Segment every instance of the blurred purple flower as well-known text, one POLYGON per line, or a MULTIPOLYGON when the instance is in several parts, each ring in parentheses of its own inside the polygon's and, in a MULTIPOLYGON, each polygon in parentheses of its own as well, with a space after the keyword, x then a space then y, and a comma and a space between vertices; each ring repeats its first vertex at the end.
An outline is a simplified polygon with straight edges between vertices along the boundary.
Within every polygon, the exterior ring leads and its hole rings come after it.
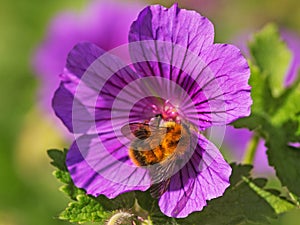
POLYGON ((290 85, 293 81, 294 82, 298 74, 300 67, 300 36, 290 31, 286 30, 282 30, 281 35, 283 39, 286 43, 292 54, 292 60, 291 60, 289 68, 286 75, 285 83, 286 85, 290 85))
MULTIPOLYGON (((63 12, 58 15, 52 20, 48 29, 46 37, 40 45, 38 46, 33 59, 33 66, 40 81, 39 99, 44 112, 48 114, 52 119, 57 120, 51 107, 51 99, 60 82, 58 75, 61 73, 66 61, 68 52, 73 48, 75 44, 81 41, 89 41, 94 43, 105 50, 109 50, 127 42, 129 29, 132 21, 136 16, 142 7, 134 4, 123 3, 119 1, 104 1, 96 0, 91 2, 80 14, 70 11, 63 12)), ((61 124, 59 120, 57 125, 61 124)))
MULTIPOLYGON (((235 129, 229 126, 226 130, 226 132, 223 143, 227 148, 230 152, 234 161, 241 162, 243 158, 247 145, 250 140, 252 136, 252 132, 246 129, 235 129)), ((292 59, 291 61, 285 77, 285 85, 288 86, 296 79, 298 72, 300 68, 300 37, 294 33, 290 31, 286 30, 282 30, 281 33, 282 38, 286 43, 292 54, 292 59)), ((275 173, 274 168, 269 166, 267 157, 265 144, 263 140, 260 140, 258 146, 256 154, 253 163, 254 167, 253 171, 255 175, 259 176, 266 175, 274 175, 275 173)), ((244 54, 248 56, 250 55, 249 51, 247 47, 247 42, 250 35, 241 35, 243 36, 235 41, 236 45, 241 49, 244 54)))
MULTIPOLYGON (((76 186, 85 189, 87 193, 96 196, 103 194, 111 199, 126 191, 151 189, 153 195, 158 195, 160 208, 164 214, 174 217, 185 217, 193 211, 199 211, 206 205, 206 201, 221 196, 229 185, 231 169, 218 150, 201 132, 213 125, 225 125, 236 119, 250 114, 251 97, 248 82, 250 74, 249 66, 238 48, 232 45, 222 44, 213 44, 214 36, 213 24, 206 18, 193 11, 183 10, 174 5, 169 9, 156 5, 145 8, 131 26, 129 34, 129 51, 132 61, 126 65, 117 57, 91 43, 79 43, 71 51, 68 56, 65 72, 61 75, 62 81, 53 99, 53 106, 56 113, 70 131, 77 137, 70 148, 67 157, 67 167, 76 186), (160 152, 169 151, 174 144, 176 149, 160 161, 157 148, 162 149, 163 142, 153 143, 155 132, 161 129, 172 135, 167 147, 160 152), (128 124, 146 127, 145 123, 155 127, 146 138, 140 138, 133 130, 134 139, 130 139, 122 132, 128 124), (145 157, 139 147, 132 152, 140 157, 142 162, 149 162, 148 157, 153 161, 142 166, 137 164, 129 155, 129 150, 134 148, 133 143, 142 143, 148 151, 143 149, 149 156, 145 157), (180 132, 180 138, 175 140, 176 133, 170 133, 177 127, 180 132)), ((147 134, 147 128, 137 128, 138 133, 147 134)), ((159 138, 166 137, 162 134, 159 138)))

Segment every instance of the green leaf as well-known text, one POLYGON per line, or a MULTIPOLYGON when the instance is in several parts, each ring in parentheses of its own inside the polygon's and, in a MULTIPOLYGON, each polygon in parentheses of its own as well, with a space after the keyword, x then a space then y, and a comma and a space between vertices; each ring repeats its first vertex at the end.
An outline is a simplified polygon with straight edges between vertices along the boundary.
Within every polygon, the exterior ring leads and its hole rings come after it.
POLYGON ((233 172, 231 178, 230 177, 231 186, 227 189, 222 197, 209 201, 207 206, 200 212, 194 212, 188 218, 176 220, 181 224, 194 225, 206 225, 216 224, 221 225, 230 225, 250 223, 268 224, 270 218, 276 218, 277 216, 276 212, 282 212, 285 210, 290 209, 290 203, 283 199, 282 200, 274 194, 263 189, 264 186, 267 180, 259 178, 252 180, 249 174, 252 167, 250 166, 238 165, 232 164, 233 172), (277 206, 282 203, 286 208, 277 206))
POLYGON ((260 114, 263 116, 267 116, 267 114, 266 113, 270 111, 272 107, 270 107, 274 101, 271 91, 270 86, 269 88, 268 76, 262 72, 260 68, 250 62, 251 75, 249 81, 249 83, 252 88, 251 92, 251 96, 253 100, 253 104, 251 108, 252 112, 262 113, 260 114))
POLYGON ((65 163, 66 155, 67 151, 65 148, 63 151, 55 149, 51 149, 47 151, 48 155, 53 161, 52 160, 51 164, 56 167, 60 170, 64 171, 68 171, 67 170, 65 163))
POLYGON ((273 97, 269 86, 268 77, 263 74, 256 65, 251 65, 251 74, 249 82, 252 88, 251 91, 251 96, 253 100, 253 103, 251 107, 251 115, 237 120, 232 123, 233 126, 237 128, 247 128, 250 130, 259 130, 264 122, 269 120, 270 114, 274 114, 276 101, 273 97))
POLYGON ((271 120, 272 124, 279 125, 284 123, 289 120, 298 120, 300 117, 300 75, 299 78, 295 81, 291 87, 285 89, 284 93, 278 98, 277 97, 275 106, 277 110, 276 111, 272 116, 271 120))
POLYGON ((53 174, 57 179, 66 184, 72 183, 72 182, 69 172, 61 170, 57 170, 53 172, 53 174))
POLYGON ((117 210, 121 208, 130 209, 134 206, 135 200, 135 193, 133 192, 128 192, 117 196, 117 197, 113 199, 109 199, 103 195, 98 196, 96 199, 103 207, 106 210, 110 211, 117 210))
POLYGON ((284 88, 284 79, 290 59, 290 53, 286 46, 281 40, 279 33, 274 25, 269 25, 254 36, 254 40, 250 44, 250 48, 253 58, 253 65, 251 65, 251 77, 249 82, 252 87, 251 95, 253 99, 253 103, 250 117, 239 119, 232 124, 238 128, 247 128, 253 131, 262 138, 266 140, 267 151, 269 162, 275 169, 276 173, 282 184, 287 187, 290 191, 300 196, 300 183, 299 179, 300 173, 300 150, 289 146, 289 142, 300 142, 300 77, 288 88, 284 88))
POLYGON ((96 199, 90 196, 84 194, 82 195, 78 195, 77 197, 77 201, 69 203, 68 207, 60 214, 59 218, 63 220, 66 220, 72 222, 77 222, 81 223, 86 222, 102 222, 102 221, 107 219, 108 215, 108 213, 106 213, 101 205, 96 199))
MULTIPOLYGON (((147 211, 147 213, 153 223, 153 225, 158 225, 162 224, 169 225, 179 225, 182 223, 179 223, 176 219, 165 216, 160 210, 159 206, 158 205, 158 201, 157 199, 153 199, 153 197, 151 196, 149 191, 144 192, 140 191, 136 191, 136 198, 140 207, 147 211)), ((185 225, 184 223, 181 225, 185 225)))
POLYGON ((111 220, 117 222, 111 224, 119 224, 120 220, 124 224, 130 224, 135 218, 127 217, 125 219, 124 215, 128 215, 131 213, 125 213, 125 211, 120 211, 120 209, 126 209, 129 211, 133 208, 135 201, 135 192, 125 193, 120 195, 113 199, 109 199, 102 195, 101 195, 96 198, 92 196, 86 194, 85 191, 75 186, 72 180, 65 164, 67 150, 62 151, 54 149, 52 150, 48 150, 48 155, 53 161, 50 163, 59 170, 54 171, 54 176, 64 184, 60 189, 63 192, 69 196, 73 200, 64 211, 60 214, 59 218, 71 222, 77 222, 81 223, 86 222, 101 222, 103 225, 105 221, 109 221, 111 220))
POLYGON ((300 149, 294 148, 289 146, 289 143, 299 124, 293 121, 290 121, 285 124, 279 127, 272 126, 267 130, 269 138, 266 140, 267 152, 269 160, 270 165, 275 166, 276 174, 281 181, 282 185, 287 186, 289 190, 299 196, 300 196, 300 162, 300 149))
POLYGON ((279 214, 295 208, 295 205, 291 203, 286 200, 279 197, 261 188, 247 178, 245 177, 243 177, 244 180, 247 184, 248 182, 249 187, 253 190, 260 196, 267 201, 277 214, 279 214))
POLYGON ((249 45, 251 53, 254 59, 255 64, 258 66, 262 73, 267 75, 270 79, 270 83, 273 95, 274 96, 279 96, 284 89, 284 83, 285 75, 287 71, 291 58, 291 54, 286 45, 281 39, 278 31, 276 25, 270 24, 261 31, 255 35, 253 40, 249 45))
MULTIPOLYGON (((299 122, 290 120, 285 123, 281 125, 273 125, 270 121, 261 119, 259 127, 256 128, 256 132, 265 138, 265 145, 267 148, 267 153, 270 165, 274 167, 276 172, 277 177, 279 178, 283 186, 286 186, 292 192, 299 196, 300 196, 300 179, 299 181, 300 173, 300 149, 289 146, 290 142, 300 142, 300 136, 296 133, 299 128, 299 122)), ((241 125, 243 121, 241 121, 236 124, 241 125)), ((251 116, 252 120, 255 117, 251 116)), ((250 120, 250 118, 244 120, 250 120)))
MULTIPOLYGON (((53 149, 49 150, 48 149, 48 154, 51 159, 54 160, 50 163, 59 169, 53 172, 54 176, 59 180, 66 185, 62 186, 61 190, 74 200, 77 200, 77 195, 81 195, 85 193, 82 189, 76 187, 73 182, 65 164, 66 156, 67 152, 66 148, 64 151, 53 149)), ((103 195, 98 196, 95 200, 99 202, 106 210, 116 210, 120 208, 131 208, 134 204, 135 198, 135 194, 136 193, 133 192, 129 193, 125 193, 120 195, 113 199, 109 199, 107 198, 103 195)))
POLYGON ((279 213, 285 212, 296 207, 294 205, 285 199, 279 197, 280 192, 272 190, 273 191, 265 190, 264 187, 267 180, 260 178, 250 179, 250 172, 253 166, 247 165, 237 165, 233 164, 232 167, 233 171, 230 180, 231 185, 222 197, 209 201, 207 206, 200 212, 195 212, 185 219, 177 219, 174 221, 161 213, 156 200, 152 199, 149 192, 136 192, 136 196, 140 205, 149 212, 153 224, 171 224, 194 225, 202 224, 205 225, 215 224, 222 225, 228 224, 232 225, 246 223, 267 224, 270 218, 276 218, 279 213))
POLYGON ((76 200, 77 196, 77 195, 82 194, 85 192, 83 190, 78 188, 74 185, 66 166, 65 163, 67 151, 65 148, 63 151, 54 149, 51 150, 48 150, 47 152, 49 156, 53 161, 50 163, 57 168, 59 169, 53 172, 53 173, 55 177, 63 183, 66 184, 61 187, 60 188, 61 191, 68 195, 71 199, 76 200))
POLYGON ((54 172, 54 176, 59 180, 64 183, 66 184, 62 186, 61 185, 60 190, 63 192, 68 195, 71 199, 76 200, 77 196, 77 195, 86 193, 83 190, 78 188, 74 185, 69 173, 66 171, 65 171, 58 170, 54 172))

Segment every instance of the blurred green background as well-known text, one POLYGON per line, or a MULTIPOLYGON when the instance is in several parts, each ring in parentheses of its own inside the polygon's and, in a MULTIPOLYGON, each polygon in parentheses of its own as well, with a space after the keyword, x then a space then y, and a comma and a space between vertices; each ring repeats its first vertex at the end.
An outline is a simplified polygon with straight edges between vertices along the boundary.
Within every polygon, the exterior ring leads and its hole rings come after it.
MULTIPOLYGON (((1 0, 0 15, 0 100, 1 104, 0 117, 0 207, 0 225, 38 225, 69 224, 55 219, 58 214, 67 204, 67 198, 57 189, 60 185, 51 174, 53 169, 50 165, 46 153, 47 149, 51 148, 68 147, 52 124, 36 105, 37 99, 36 91, 39 85, 31 65, 31 58, 37 45, 43 40, 48 24, 57 13, 63 10, 74 10, 78 11, 86 5, 88 1, 79 0, 75 1, 69 0, 52 1, 48 0, 17 1, 1 0)), ((243 32, 257 30, 268 22, 276 22, 279 26, 293 30, 300 35, 300 4, 298 0, 246 0, 242 1, 236 0, 197 0, 179 1, 179 6, 196 10, 207 17, 214 23, 216 32, 216 41, 221 42, 232 42, 232 39, 243 32)), ((273 224, 299 224, 300 218, 299 211, 295 211, 277 221, 273 224)), ((148 3, 158 3, 168 6, 174 1, 148 1, 148 3)))

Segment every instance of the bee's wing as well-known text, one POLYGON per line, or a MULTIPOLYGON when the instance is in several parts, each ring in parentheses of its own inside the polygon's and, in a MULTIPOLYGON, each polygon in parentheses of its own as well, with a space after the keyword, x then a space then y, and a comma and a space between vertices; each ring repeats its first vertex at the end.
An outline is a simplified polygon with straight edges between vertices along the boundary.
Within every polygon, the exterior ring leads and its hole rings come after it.
POLYGON ((145 123, 133 122, 135 123, 131 123, 124 125, 121 129, 121 133, 130 140, 133 140, 136 136, 137 131, 143 127, 144 126, 149 126, 145 123))
POLYGON ((133 122, 135 123, 131 123, 124 125, 121 129, 121 133, 130 140, 132 140, 136 138, 139 138, 138 134, 138 130, 139 131, 143 128, 151 133, 149 136, 152 138, 164 135, 166 132, 167 128, 165 127, 156 127, 147 123, 133 122))
POLYGON ((170 183, 170 177, 173 175, 176 168, 176 164, 178 159, 178 155, 175 151, 169 158, 164 161, 160 163, 156 164, 156 166, 150 168, 150 174, 153 184, 150 189, 150 192, 153 198, 158 198, 167 190, 170 183))
POLYGON ((176 149, 174 153, 171 155, 165 160, 155 165, 150 167, 150 174, 153 184, 150 190, 151 195, 154 197, 159 197, 168 189, 170 182, 170 178, 182 168, 186 163, 190 157, 193 151, 189 151, 193 149, 194 148, 190 148, 191 142, 189 131, 186 129, 184 129, 185 134, 183 136, 181 140, 178 144, 176 149), (184 153, 182 152, 181 148, 187 148, 184 153))
POLYGON ((168 179, 159 183, 153 184, 150 189, 150 193, 153 198, 160 198, 167 190, 169 186, 170 182, 170 178, 168 178, 168 179))

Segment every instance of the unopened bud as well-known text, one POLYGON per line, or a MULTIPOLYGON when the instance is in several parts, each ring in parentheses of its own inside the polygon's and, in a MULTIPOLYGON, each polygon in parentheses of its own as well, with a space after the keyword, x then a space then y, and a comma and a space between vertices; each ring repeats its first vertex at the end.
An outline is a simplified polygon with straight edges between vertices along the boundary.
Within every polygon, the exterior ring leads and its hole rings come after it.
POLYGON ((111 216, 111 218, 107 221, 106 225, 130 225, 135 224, 133 218, 134 215, 128 212, 120 211, 117 212, 111 216))

